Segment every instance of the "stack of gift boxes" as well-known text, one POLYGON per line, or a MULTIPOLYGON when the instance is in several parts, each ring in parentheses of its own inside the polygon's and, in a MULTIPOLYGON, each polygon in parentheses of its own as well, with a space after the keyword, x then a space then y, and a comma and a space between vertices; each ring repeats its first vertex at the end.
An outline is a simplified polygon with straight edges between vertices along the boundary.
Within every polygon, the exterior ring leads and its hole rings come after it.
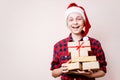
POLYGON ((99 63, 96 58, 96 56, 89 56, 89 51, 91 51, 90 41, 89 41, 88 37, 84 37, 83 40, 84 41, 76 42, 68 42, 68 50, 71 55, 71 63, 68 64, 68 69, 71 70, 95 70, 99 69, 99 63))

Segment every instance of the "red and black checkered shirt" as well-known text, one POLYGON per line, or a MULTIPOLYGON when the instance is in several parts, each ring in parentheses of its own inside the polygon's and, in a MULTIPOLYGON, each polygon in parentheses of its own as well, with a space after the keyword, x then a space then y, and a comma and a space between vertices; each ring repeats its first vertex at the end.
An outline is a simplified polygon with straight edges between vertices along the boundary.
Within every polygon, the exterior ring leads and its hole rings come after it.
MULTIPOLYGON (((68 42, 72 42, 73 40, 71 35, 70 33, 69 37, 66 38, 56 43, 54 46, 53 59, 51 63, 51 70, 55 69, 60 68, 62 64, 66 62, 70 59, 71 59, 69 52, 68 54, 68 49, 67 44, 68 42)), ((89 56, 96 56, 98 61, 99 61, 100 66, 100 70, 103 70, 106 74, 106 66, 107 64, 105 59, 105 55, 103 50, 99 41, 90 37, 89 38, 90 42, 92 51, 89 53, 89 56)), ((61 75, 61 80, 73 80, 75 78, 77 80, 95 80, 95 78, 89 78, 84 76, 78 75, 64 74, 61 75)))

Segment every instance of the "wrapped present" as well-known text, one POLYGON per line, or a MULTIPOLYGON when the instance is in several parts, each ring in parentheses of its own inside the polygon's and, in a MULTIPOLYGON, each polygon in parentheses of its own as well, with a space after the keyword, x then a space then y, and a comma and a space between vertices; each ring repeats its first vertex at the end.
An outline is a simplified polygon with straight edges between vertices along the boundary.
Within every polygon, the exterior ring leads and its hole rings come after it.
POLYGON ((97 61, 93 61, 95 62, 83 62, 82 65, 82 70, 94 70, 99 69, 99 62, 97 61))
POLYGON ((79 57, 78 52, 79 51, 75 50, 70 53, 71 57, 71 59, 73 59, 79 57))
POLYGON ((81 63, 77 62, 73 63, 69 63, 68 66, 68 70, 79 70, 77 69, 82 70, 82 68, 81 63))
POLYGON ((91 51, 90 42, 91 41, 82 41, 78 42, 68 42, 68 50, 70 54, 71 52, 71 57, 73 57, 72 54, 74 55, 74 53, 77 53, 75 54, 79 56, 77 57, 82 56, 88 56, 88 51, 91 51))
POLYGON ((80 57, 73 58, 72 57, 71 62, 87 62, 96 61, 96 56, 82 56, 80 57))
POLYGON ((89 51, 85 49, 87 48, 81 48, 80 51, 80 56, 89 56, 88 52, 89 51))
MULTIPOLYGON (((71 59, 77 58, 80 57, 78 54, 78 52, 79 51, 75 50, 70 53, 71 55, 71 59)), ((87 51, 83 49, 81 49, 80 52, 81 58, 83 56, 88 56, 88 51, 87 51)))

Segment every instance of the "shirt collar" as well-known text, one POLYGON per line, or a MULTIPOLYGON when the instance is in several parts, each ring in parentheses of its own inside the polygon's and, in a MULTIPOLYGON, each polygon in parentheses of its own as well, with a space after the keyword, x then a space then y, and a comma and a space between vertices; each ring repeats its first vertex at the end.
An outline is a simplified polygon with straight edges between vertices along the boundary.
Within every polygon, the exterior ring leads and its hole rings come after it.
MULTIPOLYGON (((68 39, 69 42, 73 42, 72 33, 70 33, 68 39)), ((78 41, 83 41, 83 38, 80 40, 78 41)))

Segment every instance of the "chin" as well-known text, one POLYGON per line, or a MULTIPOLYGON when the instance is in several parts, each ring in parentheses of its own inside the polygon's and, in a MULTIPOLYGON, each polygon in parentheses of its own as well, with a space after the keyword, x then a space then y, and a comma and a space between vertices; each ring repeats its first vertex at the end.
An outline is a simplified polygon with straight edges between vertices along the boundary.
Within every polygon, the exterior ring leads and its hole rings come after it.
POLYGON ((76 32, 72 33, 76 35, 81 35, 81 33, 74 33, 76 32))

